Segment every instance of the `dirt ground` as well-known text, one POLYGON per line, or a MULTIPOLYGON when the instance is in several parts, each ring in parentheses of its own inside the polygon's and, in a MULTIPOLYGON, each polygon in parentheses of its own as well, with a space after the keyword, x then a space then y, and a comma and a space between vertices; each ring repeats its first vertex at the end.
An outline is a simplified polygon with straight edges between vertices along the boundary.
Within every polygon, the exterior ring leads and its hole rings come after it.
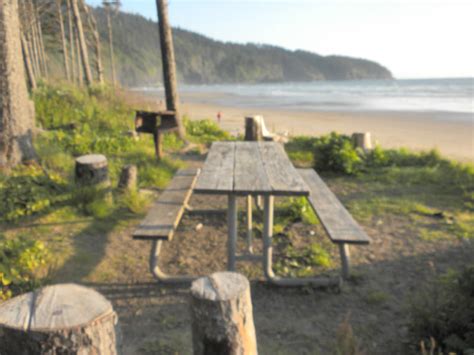
MULTIPOLYGON (((264 282, 259 264, 238 263, 238 270, 250 279, 259 354, 334 354, 337 328, 347 317, 361 346, 367 354, 417 354, 416 339, 410 339, 406 308, 410 296, 424 280, 432 276, 432 266, 441 271, 459 267, 472 261, 474 246, 472 242, 457 239, 430 241, 423 240, 412 234, 408 219, 393 214, 361 224, 373 241, 369 246, 352 246, 353 279, 345 283, 340 291, 305 288, 284 288, 272 286, 264 282)), ((163 285, 154 280, 148 269, 150 242, 132 240, 131 235, 139 218, 105 233, 80 233, 75 240, 76 256, 88 254, 88 261, 82 264, 73 256, 55 277, 55 281, 81 282, 95 288, 111 300, 119 316, 124 354, 192 354, 188 286, 163 285)), ((203 275, 226 269, 226 198, 206 195, 193 195, 190 202, 193 212, 186 212, 172 241, 165 243, 162 254, 163 269, 172 274, 181 273, 203 275), (202 230, 196 230, 197 224, 203 224, 202 230)), ((285 233, 291 233, 291 240, 296 246, 318 241, 329 244, 335 263, 330 273, 337 274, 340 268, 338 251, 328 240, 321 227, 296 223, 285 228, 285 233)), ((346 202, 355 197, 344 193, 331 179, 327 184, 346 202)), ((245 249, 245 230, 239 232, 239 249, 245 249)), ((261 239, 255 238, 256 252, 261 251, 261 239)), ((243 212, 243 198, 239 210, 243 212)), ((275 253, 278 261, 279 247, 275 253)), ((199 160, 191 165, 200 165, 199 160)))

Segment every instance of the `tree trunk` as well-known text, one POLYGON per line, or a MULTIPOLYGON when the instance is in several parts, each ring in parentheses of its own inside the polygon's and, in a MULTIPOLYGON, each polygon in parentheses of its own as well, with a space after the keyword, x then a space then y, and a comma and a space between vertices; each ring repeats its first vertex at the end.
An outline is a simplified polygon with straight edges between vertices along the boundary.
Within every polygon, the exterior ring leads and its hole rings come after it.
POLYGON ((18 296, 0 305, 0 328, 2 335, 0 339, 0 353, 24 355, 31 354, 105 354, 116 355, 119 351, 117 316, 112 307, 111 303, 96 291, 85 287, 73 284, 63 284, 46 287, 37 291, 18 296))
POLYGON ((163 76, 165 91, 167 110, 175 112, 177 125, 178 125, 178 134, 181 139, 185 140, 185 132, 179 112, 179 101, 177 89, 176 64, 175 62, 174 49, 172 35, 172 31, 169 23, 168 12, 168 4, 167 0, 156 0, 158 13, 159 27, 161 53, 162 57, 163 76))
POLYGON ((23 55, 24 62, 26 71, 27 71, 28 81, 30 85, 31 90, 35 90, 37 87, 36 80, 33 69, 30 55, 28 45, 25 38, 24 34, 22 32, 21 36, 21 40, 23 55))
POLYGON ((24 65, 21 59, 22 53, 20 34, 20 26, 18 12, 18 0, 0 0, 0 115, 0 167, 9 167, 17 164, 24 160, 30 160, 36 158, 36 156, 32 142, 32 131, 34 127, 34 107, 28 96, 24 65))
POLYGON ((98 79, 99 83, 102 84, 104 83, 104 72, 101 59, 101 47, 100 36, 98 31, 97 24, 96 20, 94 16, 91 12, 88 6, 84 2, 84 0, 80 0, 81 6, 87 17, 88 22, 88 26, 91 32, 94 39, 95 61, 98 79))
POLYGON ((93 80, 90 68, 89 61, 88 51, 83 29, 82 21, 78 5, 78 0, 72 0, 72 7, 74 20, 77 33, 80 50, 81 57, 82 61, 82 65, 87 86, 92 86, 93 80))
POLYGON ((70 51, 71 59, 71 70, 72 82, 76 82, 77 77, 78 77, 76 68, 77 64, 76 65, 75 48, 75 40, 73 23, 72 18, 72 11, 71 7, 70 0, 66 0, 67 10, 68 20, 69 42, 70 51))
POLYGON ((76 53, 75 54, 77 62, 77 82, 79 86, 83 86, 84 82, 84 77, 83 62, 81 56, 81 52, 80 48, 78 30, 76 26, 74 26, 75 38, 75 49, 76 53))
POLYGON ((42 32, 41 21, 38 10, 37 6, 32 2, 33 13, 35 21, 35 26, 38 37, 39 53, 41 61, 42 69, 44 76, 48 76, 47 56, 46 55, 44 47, 44 41, 42 32))
POLYGON ((109 46, 110 56, 112 75, 112 82, 114 87, 118 86, 117 85, 116 70, 115 65, 115 61, 113 45, 113 33, 111 19, 111 12, 110 5, 106 6, 107 18, 108 35, 109 39, 109 46))
POLYGON ((60 25, 61 38, 62 44, 63 56, 65 72, 67 80, 70 81, 71 79, 71 75, 69 65, 69 61, 65 32, 63 20, 62 9, 62 0, 56 0, 56 4, 58 16, 58 20, 60 25))
POLYGON ((32 1, 27 1, 26 6, 28 7, 29 19, 28 23, 29 27, 29 31, 31 35, 31 39, 33 52, 33 57, 36 63, 37 73, 37 77, 43 77, 44 74, 40 49, 39 38, 36 24, 35 13, 32 1))
POLYGON ((231 272, 220 272, 207 277, 201 278, 193 282, 191 289, 191 301, 193 346, 195 355, 237 355, 243 354, 250 355, 257 354, 257 347, 250 292, 250 286, 248 280, 242 275, 231 272))

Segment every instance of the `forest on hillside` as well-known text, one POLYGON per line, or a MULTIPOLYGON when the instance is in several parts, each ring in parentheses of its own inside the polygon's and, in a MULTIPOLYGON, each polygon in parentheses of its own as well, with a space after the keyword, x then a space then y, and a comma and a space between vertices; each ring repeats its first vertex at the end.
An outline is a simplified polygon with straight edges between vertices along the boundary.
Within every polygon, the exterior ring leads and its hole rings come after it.
MULTIPOLYGON (((174 38, 178 75, 180 82, 197 84, 222 83, 249 83, 328 80, 374 79, 391 79, 392 75, 388 69, 373 61, 341 56, 323 56, 302 50, 292 51, 279 47, 260 44, 239 44, 217 41, 187 30, 174 28, 174 38)), ((129 86, 154 85, 161 83, 161 63, 157 23, 138 15, 119 12, 113 18, 114 49, 117 63, 117 76, 122 85, 129 86)), ((56 39, 58 32, 52 25, 46 30, 49 40, 47 44, 51 64, 56 75, 62 75, 60 39, 56 39)), ((103 8, 95 8, 94 12, 103 45, 103 52, 106 75, 110 78, 110 71, 106 14, 103 8)))

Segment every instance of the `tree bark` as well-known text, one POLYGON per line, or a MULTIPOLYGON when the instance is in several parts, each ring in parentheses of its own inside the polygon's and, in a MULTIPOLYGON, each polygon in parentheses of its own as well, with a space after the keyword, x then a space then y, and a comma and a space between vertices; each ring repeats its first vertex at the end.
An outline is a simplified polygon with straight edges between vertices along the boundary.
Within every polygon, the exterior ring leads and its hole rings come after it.
POLYGON ((84 0, 80 0, 81 6, 87 17, 88 22, 88 26, 91 32, 94 39, 95 62, 97 73, 98 83, 103 84, 104 82, 104 72, 102 64, 101 55, 101 43, 96 20, 93 14, 90 10, 88 5, 85 4, 84 0))
POLYGON ((109 46, 110 56, 112 75, 112 82, 114 87, 118 86, 117 85, 116 71, 115 64, 115 60, 113 44, 113 34, 111 18, 111 12, 110 5, 108 5, 107 7, 106 5, 107 20, 108 34, 109 46))
POLYGON ((36 158, 35 151, 32 142, 34 123, 34 107, 28 96, 24 64, 21 58, 22 52, 17 0, 0 0, 0 115, 0 167, 8 167, 13 166, 25 160, 30 160, 36 158))
POLYGON ((79 82, 75 80, 77 80, 78 76, 76 68, 78 65, 76 64, 75 47, 75 40, 73 23, 72 18, 72 12, 70 0, 66 0, 67 11, 68 19, 69 43, 71 59, 71 68, 72 82, 79 82))
POLYGON ((82 286, 71 284, 63 284, 46 287, 37 291, 18 296, 0 305, 0 329, 2 334, 0 338, 0 353, 24 355, 29 354, 106 354, 115 355, 119 353, 120 347, 118 336, 117 316, 112 307, 111 303, 96 291, 82 286))
POLYGON ((62 44, 63 56, 65 72, 67 80, 69 81, 71 80, 71 76, 69 64, 69 59, 66 40, 64 25, 62 11, 62 0, 56 0, 56 4, 58 16, 58 20, 60 25, 61 38, 62 44))
POLYGON ((84 34, 82 21, 78 5, 78 0, 72 0, 72 7, 74 20, 77 33, 80 50, 81 57, 82 61, 82 65, 87 86, 92 86, 93 80, 90 68, 88 51, 86 42, 84 34))
POLYGON ((21 40, 23 55, 25 66, 26 72, 27 70, 28 81, 30 85, 31 90, 35 90, 37 87, 36 80, 33 69, 30 55, 28 45, 25 38, 24 34, 22 32, 21 36, 21 40))
POLYGON ((250 286, 248 280, 242 275, 231 272, 220 272, 207 277, 201 278, 193 282, 191 289, 191 303, 193 346, 195 355, 238 355, 243 354, 250 355, 257 354, 257 347, 250 292, 250 286))
POLYGON ((185 132, 179 112, 179 101, 177 89, 177 82, 176 67, 171 27, 169 23, 168 12, 168 0, 156 0, 158 13, 161 54, 162 58, 163 76, 165 91, 167 110, 175 112, 177 125, 178 125, 178 134, 181 139, 185 140, 185 132))

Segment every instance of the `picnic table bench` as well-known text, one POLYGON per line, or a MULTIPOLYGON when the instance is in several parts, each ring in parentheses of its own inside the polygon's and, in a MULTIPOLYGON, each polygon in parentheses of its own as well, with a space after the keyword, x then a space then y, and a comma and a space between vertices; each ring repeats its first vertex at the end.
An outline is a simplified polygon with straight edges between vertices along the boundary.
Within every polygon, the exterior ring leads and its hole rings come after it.
POLYGON ((161 270, 159 266, 159 256, 163 241, 171 241, 191 196, 193 187, 199 173, 199 169, 180 169, 175 175, 167 187, 160 195, 149 211, 145 218, 133 233, 133 238, 152 241, 152 246, 150 258, 150 269, 155 277, 161 281, 166 282, 175 282, 190 281, 195 278, 192 276, 172 276, 168 275, 161 270))
POLYGON ((158 264, 162 242, 171 240, 175 232, 192 192, 207 194, 219 194, 228 196, 228 208, 227 212, 228 232, 227 246, 228 254, 228 270, 235 271, 237 261, 250 261, 262 263, 264 274, 269 282, 283 286, 291 286, 311 284, 324 286, 340 284, 340 279, 321 277, 288 278, 275 275, 272 268, 273 260, 273 204, 275 196, 306 196, 332 242, 339 246, 343 278, 348 278, 350 265, 349 244, 368 244, 370 239, 337 198, 313 169, 295 169, 285 152, 283 146, 274 142, 216 142, 212 145, 204 164, 200 170, 194 169, 180 170, 152 207, 146 217, 133 234, 133 238, 153 241, 150 259, 150 267, 154 276, 164 282, 180 282, 193 280, 196 276, 170 276, 161 271, 158 264), (253 254, 251 243, 252 197, 262 196, 264 201, 263 252, 261 256, 253 254), (247 223, 249 250, 245 253, 237 254, 237 199, 240 195, 247 197, 247 223))

